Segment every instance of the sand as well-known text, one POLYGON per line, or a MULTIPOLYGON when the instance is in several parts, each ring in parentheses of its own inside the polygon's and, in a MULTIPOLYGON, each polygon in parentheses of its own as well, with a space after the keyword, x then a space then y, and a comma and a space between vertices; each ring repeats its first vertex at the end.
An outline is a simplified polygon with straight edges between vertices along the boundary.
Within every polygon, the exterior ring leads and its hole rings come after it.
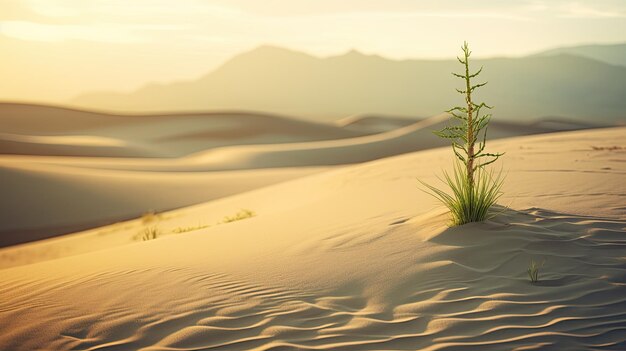
POLYGON ((4 159, 0 156, 0 175, 2 179, 3 195, 8 200, 0 202, 0 246, 4 246, 33 241, 139 217, 150 211, 160 212, 204 202, 327 170, 330 167, 309 167, 213 172, 185 172, 172 170, 167 172, 133 171, 124 171, 104 169, 94 169, 77 166, 67 166, 46 163, 42 164, 24 157, 4 159))
POLYGON ((135 114, 127 115, 71 109, 53 106, 11 103, 0 103, 0 150, 2 154, 61 156, 107 157, 135 157, 175 158, 212 148, 231 145, 270 144, 316 141, 356 137, 374 133, 370 131, 345 128, 331 124, 310 122, 291 117, 251 112, 222 111, 187 113, 135 114))
POLYGON ((441 168, 449 168, 452 153, 446 148, 410 153, 323 172, 162 214, 159 218, 148 218, 0 250, 0 337, 0 349, 13 350, 427 350, 626 350, 626 259, 624 252, 626 225, 624 127, 502 139, 487 145, 493 150, 507 152, 499 164, 508 175, 497 216, 485 222, 449 228, 447 213, 431 197, 418 190, 416 177, 434 184, 441 168), (525 271, 531 259, 544 262, 538 284, 530 284, 525 271), (159 228, 159 238, 143 242, 137 237, 145 227, 159 228), (255 212, 253 217, 224 222, 244 208, 255 212), (177 228, 198 228, 175 234, 177 228))
POLYGON ((298 143, 358 137, 372 132, 350 130, 333 125, 304 121, 288 117, 247 112, 167 113, 147 115, 120 115, 50 106, 10 103, 0 103, 0 175, 4 197, 11 200, 0 202, 0 247, 27 242, 113 223, 137 217, 149 211, 162 211, 187 206, 300 177, 329 169, 325 166, 281 167, 256 171, 227 171, 218 167, 203 171, 183 157, 196 152, 232 145, 298 143))
MULTIPOLYGON (((438 138, 431 133, 448 122, 445 114, 423 119, 374 115, 354 116, 332 123, 316 123, 283 116, 246 112, 166 113, 150 115, 116 115, 57 107, 22 104, 0 103, 0 178, 3 182, 3 195, 11 201, 0 202, 0 247, 43 239, 136 218, 149 211, 164 211, 205 202, 343 166, 446 145, 447 141, 438 138)), ((549 132, 564 127, 500 122, 493 122, 488 133, 492 139, 549 132)))

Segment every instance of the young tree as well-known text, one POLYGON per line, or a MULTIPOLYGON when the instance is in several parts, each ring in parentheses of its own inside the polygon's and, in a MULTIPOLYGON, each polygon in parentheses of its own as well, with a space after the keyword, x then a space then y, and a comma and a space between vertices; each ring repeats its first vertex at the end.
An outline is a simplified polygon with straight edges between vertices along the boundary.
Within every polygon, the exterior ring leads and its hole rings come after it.
POLYGON ((454 178, 445 173, 445 180, 453 191, 453 195, 449 195, 445 192, 424 183, 432 192, 430 193, 440 200, 452 211, 454 225, 485 220, 489 209, 501 195, 500 189, 502 184, 501 173, 494 177, 492 173, 485 172, 484 167, 496 161, 503 153, 485 153, 487 127, 492 114, 481 114, 482 109, 489 110, 493 108, 482 102, 478 104, 472 100, 472 92, 488 83, 472 84, 472 79, 477 77, 483 71, 482 66, 476 73, 470 73, 469 60, 471 53, 468 45, 465 41, 462 47, 463 58, 457 57, 458 61, 464 66, 464 74, 452 73, 456 77, 464 80, 464 89, 455 89, 464 96, 465 106, 457 106, 447 111, 459 123, 446 127, 434 134, 451 140, 453 152, 460 163, 455 164, 454 178), (478 140, 482 133, 482 141, 478 140))

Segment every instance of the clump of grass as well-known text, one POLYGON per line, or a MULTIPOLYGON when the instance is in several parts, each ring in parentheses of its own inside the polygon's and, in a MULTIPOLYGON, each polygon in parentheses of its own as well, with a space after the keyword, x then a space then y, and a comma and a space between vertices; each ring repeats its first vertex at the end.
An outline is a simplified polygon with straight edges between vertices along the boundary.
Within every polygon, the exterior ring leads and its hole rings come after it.
POLYGON ((455 89, 463 95, 466 105, 455 107, 447 111, 458 124, 446 127, 434 134, 452 141, 452 149, 458 161, 455 165, 453 175, 444 172, 444 181, 452 191, 451 195, 444 191, 420 181, 425 186, 429 189, 428 193, 432 195, 448 207, 452 215, 452 223, 456 225, 482 221, 488 218, 490 208, 500 198, 503 179, 500 171, 496 176, 491 172, 486 172, 484 168, 498 159, 503 153, 485 153, 486 139, 486 133, 491 114, 481 114, 481 109, 493 109, 482 101, 479 105, 472 100, 472 94, 474 90, 487 84, 486 82, 473 85, 471 80, 479 75, 482 71, 482 66, 477 72, 470 74, 469 59, 471 52, 466 41, 462 47, 464 57, 457 60, 464 66, 464 74, 451 73, 455 76, 464 80, 464 89, 455 89), (482 132, 482 141, 478 140, 482 132))
MULTIPOLYGON (((153 240, 159 238, 163 234, 156 225, 144 227, 133 239, 138 240, 144 241, 153 240)), ((216 225, 234 222, 240 220, 246 219, 252 217, 256 215, 252 210, 243 209, 232 216, 228 216, 224 217, 222 221, 216 223, 216 225)), ((185 226, 178 227, 172 230, 173 233, 184 233, 202 229, 210 227, 211 225, 199 224, 195 226, 185 226)), ((160 215, 156 215, 157 217, 148 216, 148 218, 153 218, 160 219, 160 215)), ((151 223, 154 219, 147 221, 147 223, 151 223)), ((143 216, 142 219, 143 222, 143 216)))
POLYGON ((200 224, 196 226, 180 227, 178 227, 172 230, 175 233, 184 233, 202 229, 210 227, 210 225, 200 225, 200 224))
POLYGON ((139 237, 140 237, 142 241, 147 241, 157 239, 160 235, 161 233, 157 226, 148 226, 143 229, 140 233, 139 237))
POLYGON ((459 225, 481 221, 489 218, 489 210, 496 202, 502 194, 500 190, 503 183, 503 177, 501 171, 495 174, 480 168, 474 173, 474 184, 469 184, 468 179, 464 171, 463 165, 457 162, 451 175, 445 171, 443 180, 450 188, 453 194, 449 194, 431 185, 421 182, 430 190, 430 194, 439 199, 449 210, 452 216, 452 225, 459 225))
POLYGON ((232 216, 226 216, 222 221, 222 223, 228 223, 245 219, 255 216, 255 214, 252 210, 243 209, 239 211, 239 212, 232 216))
MULTIPOLYGON (((233 222, 253 217, 256 215, 253 211, 246 209, 242 209, 234 215, 230 216, 226 216, 220 221, 215 224, 216 225, 224 224, 233 222)), ((212 225, 206 225, 198 224, 197 226, 179 227, 172 230, 172 232, 177 233, 184 233, 210 227, 212 225)))
POLYGON ((531 260, 527 272, 531 282, 536 284, 539 280, 539 273, 540 269, 544 266, 545 261, 540 264, 539 265, 537 261, 531 260))

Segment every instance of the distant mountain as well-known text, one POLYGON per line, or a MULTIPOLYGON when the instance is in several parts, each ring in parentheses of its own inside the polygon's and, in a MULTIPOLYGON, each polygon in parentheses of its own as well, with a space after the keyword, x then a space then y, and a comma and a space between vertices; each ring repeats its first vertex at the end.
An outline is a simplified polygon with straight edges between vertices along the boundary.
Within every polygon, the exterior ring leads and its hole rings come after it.
POLYGON ((538 53, 536 56, 550 56, 564 54, 568 54, 593 59, 614 65, 626 66, 626 43, 620 43, 622 44, 600 45, 587 45, 567 47, 553 49, 538 53))
MULTIPOLYGON (((340 56, 321 58, 277 47, 263 46, 233 58, 214 71, 196 80, 169 84, 152 84, 129 94, 100 92, 83 95, 71 102, 75 105, 120 110, 142 111, 171 110, 243 109, 301 116, 321 120, 332 120, 351 115, 364 113, 421 116, 434 115, 464 101, 453 89, 462 83, 449 73, 461 68, 456 60, 410 60, 398 61, 352 51, 340 56)), ((480 80, 490 81, 477 95, 477 99, 495 105, 494 115, 498 118, 513 120, 527 120, 543 116, 565 116, 569 118, 599 122, 623 120, 626 116, 626 67, 612 65, 592 59, 568 54, 555 54, 516 58, 499 58, 476 60, 472 62, 474 68, 486 66, 480 80)))

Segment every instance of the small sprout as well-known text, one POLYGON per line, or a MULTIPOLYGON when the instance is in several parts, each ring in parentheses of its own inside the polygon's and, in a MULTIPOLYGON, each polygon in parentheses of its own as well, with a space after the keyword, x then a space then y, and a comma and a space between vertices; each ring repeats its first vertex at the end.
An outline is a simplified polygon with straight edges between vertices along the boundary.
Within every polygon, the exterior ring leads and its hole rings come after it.
POLYGON ((539 273, 540 269, 544 266, 545 261, 543 261, 540 266, 536 261, 532 260, 531 260, 529 268, 528 267, 527 272, 532 283, 537 283, 539 279, 539 273))

